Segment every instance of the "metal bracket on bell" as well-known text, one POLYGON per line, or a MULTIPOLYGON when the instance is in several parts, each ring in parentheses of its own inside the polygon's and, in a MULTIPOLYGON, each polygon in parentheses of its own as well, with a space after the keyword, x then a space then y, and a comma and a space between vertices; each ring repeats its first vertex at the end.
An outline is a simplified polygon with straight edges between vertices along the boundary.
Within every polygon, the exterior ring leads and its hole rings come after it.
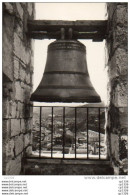
POLYGON ((73 30, 74 29, 70 28, 66 30, 64 29, 66 28, 61 28, 60 30, 61 36, 61 40, 72 40, 73 38, 73 30), (66 33, 66 31, 67 31, 67 32, 66 33))
POLYGON ((65 28, 61 28, 60 30, 61 34, 61 40, 65 40, 65 28))

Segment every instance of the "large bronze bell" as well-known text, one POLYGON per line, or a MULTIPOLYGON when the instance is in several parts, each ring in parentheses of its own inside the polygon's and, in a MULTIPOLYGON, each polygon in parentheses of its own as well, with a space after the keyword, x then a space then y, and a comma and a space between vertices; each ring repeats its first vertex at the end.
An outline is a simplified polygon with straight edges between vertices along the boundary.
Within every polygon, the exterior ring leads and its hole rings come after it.
POLYGON ((51 43, 48 47, 48 52, 46 65, 44 73, 41 81, 38 87, 32 95, 31 97, 31 101, 46 102, 83 102, 92 103, 101 102, 101 100, 99 96, 95 90, 94 89, 90 80, 87 68, 86 57, 86 49, 84 45, 78 41, 76 40, 58 40, 51 43))

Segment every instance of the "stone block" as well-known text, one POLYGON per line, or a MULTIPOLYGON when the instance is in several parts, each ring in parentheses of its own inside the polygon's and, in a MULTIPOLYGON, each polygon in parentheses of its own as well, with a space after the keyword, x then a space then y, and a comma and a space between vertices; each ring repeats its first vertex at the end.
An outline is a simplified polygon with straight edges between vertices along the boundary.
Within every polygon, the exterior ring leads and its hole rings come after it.
POLYGON ((10 82, 9 93, 9 100, 11 101, 15 101, 15 86, 13 81, 11 84, 10 82))
POLYGON ((34 12, 33 8, 33 4, 31 3, 27 3, 27 9, 30 16, 34 15, 33 14, 33 10, 34 12))
POLYGON ((25 120, 26 128, 26 132, 30 131, 31 129, 32 131, 32 126, 33 122, 32 118, 27 119, 25 120))
POLYGON ((128 29, 125 27, 121 27, 117 25, 115 28, 114 30, 113 28, 113 34, 112 32, 113 40, 113 51, 118 47, 124 48, 124 49, 128 50, 128 29))
POLYGON ((10 4, 12 3, 4 3, 6 10, 9 10, 7 11, 11 14, 13 14, 14 10, 12 5, 10 4))
POLYGON ((21 119, 21 132, 25 133, 26 132, 25 121, 24 119, 21 119))
POLYGON ((7 119, 9 120, 3 120, 3 126, 2 124, 3 132, 2 136, 3 138, 3 142, 7 142, 5 141, 8 140, 10 138, 11 130, 11 121, 10 120, 12 119, 7 119))
POLYGON ((127 50, 128 40, 128 25, 127 6, 122 4, 110 3, 111 5, 107 6, 109 7, 108 12, 108 23, 109 33, 108 37, 110 37, 110 39, 109 41, 111 45, 112 52, 114 52, 117 47, 119 47, 123 48, 127 50))
POLYGON ((117 88, 116 86, 115 91, 113 91, 114 96, 113 100, 113 104, 117 107, 127 107, 128 103, 128 91, 127 82, 123 82, 119 84, 117 84, 117 88))
POLYGON ((26 132, 29 131, 29 119, 27 119, 25 120, 26 128, 26 132))
POLYGON ((9 104, 9 110, 10 116, 11 118, 15 118, 17 114, 17 103, 13 101, 10 101, 9 104))
POLYGON ((20 81, 16 81, 14 85, 15 87, 15 99, 20 101, 23 102, 24 100, 23 94, 24 96, 23 92, 24 93, 22 86, 21 88, 21 82, 20 81))
MULTIPOLYGON (((3 81, 3 97, 5 102, 7 103, 6 100, 9 102, 10 100, 14 99, 12 92, 13 93, 14 92, 14 88, 12 82, 8 82, 4 81, 6 82, 3 81)), ((8 114, 9 114, 9 113, 8 112, 8 114)))
POLYGON ((17 11, 19 15, 21 20, 23 21, 23 9, 21 5, 19 5, 21 4, 17 2, 16 5, 17 11))
POLYGON ((28 145, 32 143, 31 134, 29 133, 25 134, 24 135, 24 148, 28 146, 28 145))
POLYGON ((27 85, 23 82, 21 82, 21 88, 25 89, 25 85, 27 85))
POLYGON ((30 105, 29 104, 25 104, 25 117, 28 118, 30 117, 30 105))
POLYGON ((30 105, 30 117, 33 117, 33 106, 30 105))
POLYGON ((10 140, 9 140, 5 147, 6 155, 6 160, 9 159, 15 158, 14 157, 14 140, 12 139, 10 140))
POLYGON ((29 130, 32 130, 33 123, 33 119, 31 118, 30 117, 28 124, 29 122, 29 130))
POLYGON ((9 102, 8 98, 3 98, 2 107, 3 109, 2 110, 3 114, 3 118, 9 118, 9 102))
POLYGON ((26 83, 29 84, 31 83, 30 78, 30 73, 29 73, 27 74, 26 75, 26 83))
POLYGON ((34 75, 30 74, 30 83, 31 89, 31 93, 33 93, 33 76, 34 75))
POLYGON ((20 54, 24 52, 24 48, 23 44, 21 40, 17 34, 17 33, 14 32, 14 52, 17 57, 21 59, 22 54, 20 54))
POLYGON ((114 158, 115 159, 117 160, 115 161, 119 161, 119 136, 116 134, 111 133, 111 144, 110 142, 111 148, 111 154, 114 158))
MULTIPOLYGON (((127 10, 128 10, 127 6, 122 4, 121 6, 121 4, 119 5, 116 4, 115 8, 112 10, 111 8, 110 10, 109 10, 111 14, 111 17, 110 18, 112 26, 111 26, 113 30, 117 25, 124 27, 122 26, 127 26, 128 24, 128 14, 127 10), (113 11, 111 13, 111 10, 113 11)), ((108 14, 109 16, 109 13, 108 14)))
POLYGON ((17 117, 19 118, 23 118, 24 116, 24 104, 20 102, 18 102, 17 107, 17 117))
POLYGON ((116 20, 117 24, 120 24, 125 25, 126 24, 127 26, 128 20, 128 7, 125 5, 117 5, 116 14, 116 20))
POLYGON ((23 8, 26 8, 27 7, 27 3, 26 2, 22 2, 20 3, 23 8))
MULTIPOLYGON (((30 73, 32 74, 34 71, 34 55, 33 52, 31 56, 30 67, 30 73)), ((34 44, 32 42, 32 49, 34 49, 34 44)))
POLYGON ((16 136, 14 140, 15 148, 15 154, 16 156, 21 153, 23 152, 24 146, 23 134, 19 135, 21 136, 16 136))
POLYGON ((12 136, 16 136, 16 135, 20 134, 21 130, 20 125, 20 119, 11 119, 11 138, 12 136))
POLYGON ((8 77, 12 82, 13 80, 13 43, 12 45, 13 40, 13 36, 14 22, 14 16, 10 16, 9 14, 5 14, 3 18, 3 33, 2 33, 3 35, 2 40, 3 38, 2 43, 3 43, 2 46, 2 59, 3 71, 8 77))
POLYGON ((10 93, 8 88, 7 85, 3 85, 3 97, 6 98, 10 99, 10 93))
POLYGON ((108 13, 108 17, 109 21, 111 21, 113 17, 113 14, 116 8, 117 4, 115 3, 109 3, 108 1, 107 6, 107 10, 109 14, 108 13))
POLYGON ((115 51, 113 58, 112 56, 111 61, 110 60, 108 64, 109 68, 109 78, 111 79, 115 78, 119 76, 125 76, 125 74, 127 78, 128 68, 128 55, 125 49, 119 48, 115 51))
POLYGON ((25 63, 25 64, 29 65, 31 58, 31 50, 28 48, 27 47, 24 51, 23 60, 25 63))
POLYGON ((15 79, 19 79, 19 63, 18 59, 14 59, 14 77, 15 79))
POLYGON ((27 156, 32 155, 32 146, 28 146, 25 151, 25 152, 27 156))
POLYGON ((26 65, 28 65, 31 59, 31 51, 27 48, 25 47, 24 43, 19 37, 17 34, 17 33, 14 32, 14 51, 15 55, 23 61, 26 68, 26 65))
POLYGON ((113 165, 114 173, 114 175, 119 175, 119 167, 113 165))
POLYGON ((24 82, 26 77, 26 73, 25 69, 21 66, 20 67, 20 80, 24 82))
POLYGON ((23 40, 23 33, 24 35, 23 30, 23 24, 21 23, 17 23, 17 25, 15 29, 16 34, 20 37, 21 40, 23 40))
POLYGON ((21 82, 20 81, 16 81, 15 84, 15 96, 16 100, 21 100, 21 82))
POLYGON ((120 123, 120 127, 121 129, 125 129, 126 128, 127 130, 128 126, 128 108, 119 108, 119 113, 120 123))
POLYGON ((8 161, 7 165, 6 166, 6 175, 20 175, 21 169, 21 155, 18 156, 18 157, 13 160, 8 161))
POLYGON ((31 90, 31 86, 27 85, 25 85, 25 92, 24 90, 25 94, 24 92, 26 103, 27 104, 31 103, 30 102, 31 90))

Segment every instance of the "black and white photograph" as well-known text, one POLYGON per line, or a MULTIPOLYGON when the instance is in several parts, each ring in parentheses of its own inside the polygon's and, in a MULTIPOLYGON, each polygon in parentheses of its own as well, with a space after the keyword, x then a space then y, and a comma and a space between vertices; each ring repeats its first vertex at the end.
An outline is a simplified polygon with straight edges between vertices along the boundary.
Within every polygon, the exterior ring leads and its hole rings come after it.
POLYGON ((42 176, 128 176, 128 2, 2 2, 2 89, 3 87, 2 97, 2 176, 20 176, 25 178, 31 174, 32 178, 42 176))

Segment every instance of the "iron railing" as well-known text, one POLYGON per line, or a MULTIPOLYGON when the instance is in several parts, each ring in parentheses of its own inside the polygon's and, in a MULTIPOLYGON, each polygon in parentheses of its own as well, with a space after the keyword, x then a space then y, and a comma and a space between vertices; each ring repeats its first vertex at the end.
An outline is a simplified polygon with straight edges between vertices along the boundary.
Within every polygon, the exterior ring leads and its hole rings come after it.
MULTIPOLYGON (((72 122, 66 122, 67 117, 66 110, 70 108, 66 107, 60 107, 52 106, 54 107, 42 106, 34 106, 34 114, 37 108, 37 130, 35 129, 36 118, 34 118, 33 125, 33 141, 35 138, 35 144, 37 144, 37 147, 33 147, 33 151, 34 155, 36 155, 40 158, 61 158, 66 159, 64 158, 71 159, 95 159, 102 160, 106 159, 106 155, 105 136, 105 119, 106 107, 69 107, 74 110, 72 118, 72 112, 69 117, 74 119, 72 125, 72 122), (54 112, 56 108, 60 109, 60 113, 62 110, 62 115, 59 116, 62 118, 62 122, 60 124, 60 129, 62 125, 62 128, 60 134, 60 142, 59 151, 55 149, 57 145, 55 141, 57 137, 58 127, 55 127, 54 121, 57 116, 55 116, 54 112), (84 109, 83 114, 84 121, 79 123, 79 119, 78 112, 80 109, 84 109), (67 131, 71 132, 71 141, 67 146, 67 131), (50 114, 44 118, 43 114, 47 108, 50 109, 50 114), (83 139, 79 132, 84 133, 83 139), (44 141, 44 138, 49 136, 48 140, 44 141), (49 128, 45 127, 49 122, 49 128), (80 126, 80 125, 83 126, 83 131, 80 126), (45 136, 46 132, 50 132, 45 136), (67 126, 71 126, 68 129, 67 126), (49 115, 49 119, 47 118, 49 115), (54 129, 57 128, 57 130, 54 129), (92 110, 92 115, 91 113, 92 110), (56 154, 57 151, 57 156, 56 154)), ((81 121, 82 116, 79 117, 81 121)), ((81 111, 80 114, 81 115, 81 111)))

